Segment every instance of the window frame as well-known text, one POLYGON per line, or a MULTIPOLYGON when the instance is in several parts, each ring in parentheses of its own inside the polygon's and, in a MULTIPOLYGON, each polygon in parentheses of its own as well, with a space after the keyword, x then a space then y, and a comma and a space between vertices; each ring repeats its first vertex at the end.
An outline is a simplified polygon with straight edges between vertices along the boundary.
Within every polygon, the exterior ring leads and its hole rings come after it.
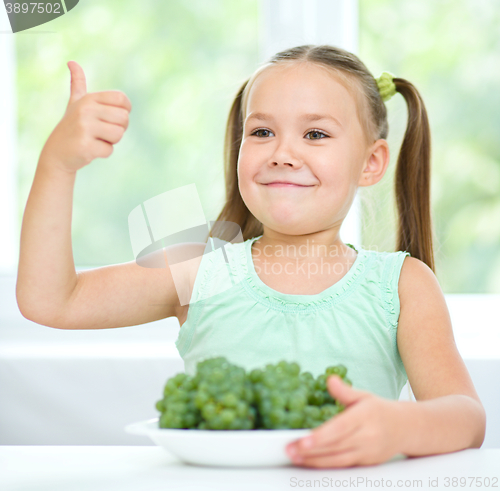
POLYGON ((2 38, 0 45, 0 65, 2 69, 2 75, 0 79, 0 208, 0 229, 2 233, 2 240, 0 240, 0 275, 14 274, 19 260, 18 239, 20 232, 20 225, 18 221, 17 204, 18 200, 17 177, 17 138, 16 125, 17 117, 15 76, 16 70, 14 35, 11 31, 10 23, 5 9, 0 8, 0 31, 2 38))

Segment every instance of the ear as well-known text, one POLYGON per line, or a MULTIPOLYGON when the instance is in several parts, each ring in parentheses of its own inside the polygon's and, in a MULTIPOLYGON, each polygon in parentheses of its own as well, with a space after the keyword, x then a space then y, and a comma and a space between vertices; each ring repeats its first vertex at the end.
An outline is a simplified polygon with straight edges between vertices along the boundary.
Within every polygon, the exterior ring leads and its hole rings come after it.
POLYGON ((388 142, 384 139, 378 139, 367 149, 367 159, 363 162, 362 171, 359 179, 358 186, 370 186, 375 184, 381 180, 385 173, 389 164, 390 156, 388 142))

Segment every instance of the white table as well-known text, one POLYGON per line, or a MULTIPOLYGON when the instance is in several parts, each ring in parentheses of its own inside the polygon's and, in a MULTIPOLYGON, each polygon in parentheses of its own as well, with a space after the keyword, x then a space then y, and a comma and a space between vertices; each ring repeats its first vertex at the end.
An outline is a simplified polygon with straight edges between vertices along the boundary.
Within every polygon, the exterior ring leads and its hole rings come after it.
POLYGON ((0 446, 0 490, 5 491, 146 491, 154 490, 212 491, 275 491, 310 487, 335 489, 388 487, 408 489, 429 489, 429 479, 438 485, 431 489, 458 489, 461 477, 466 479, 466 489, 477 488, 480 479, 483 488, 493 489, 494 478, 500 487, 500 449, 470 449, 449 454, 407 459, 401 456, 381 465, 341 469, 313 469, 290 466, 271 468, 221 468, 184 465, 160 447, 134 446, 0 446), (457 478, 458 486, 452 486, 452 478, 457 478), (485 479, 491 479, 487 487, 485 479), (450 478, 448 487, 445 478, 450 478))

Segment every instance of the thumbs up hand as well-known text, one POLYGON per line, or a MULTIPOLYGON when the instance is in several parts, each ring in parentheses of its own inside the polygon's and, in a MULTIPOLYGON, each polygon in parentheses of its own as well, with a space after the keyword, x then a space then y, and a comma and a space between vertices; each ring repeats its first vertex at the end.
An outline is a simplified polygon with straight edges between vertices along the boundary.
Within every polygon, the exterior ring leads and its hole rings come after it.
POLYGON ((42 151, 41 158, 69 172, 75 172, 97 158, 107 158, 113 153, 113 145, 119 142, 128 126, 131 107, 130 99, 121 91, 110 91, 87 93, 85 73, 78 63, 71 60, 68 64, 71 75, 70 97, 64 116, 50 135, 42 151))

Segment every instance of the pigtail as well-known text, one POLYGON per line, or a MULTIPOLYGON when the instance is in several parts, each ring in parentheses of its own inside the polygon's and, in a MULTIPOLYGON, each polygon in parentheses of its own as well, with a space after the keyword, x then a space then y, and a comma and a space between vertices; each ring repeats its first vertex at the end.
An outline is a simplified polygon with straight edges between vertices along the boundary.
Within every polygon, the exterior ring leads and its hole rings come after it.
POLYGON ((433 246, 433 230, 431 216, 430 189, 430 167, 431 145, 430 129, 426 110, 422 99, 416 88, 406 80, 399 77, 393 79, 396 89, 403 96, 407 104, 408 112, 408 120, 406 130, 398 158, 395 174, 395 193, 399 217, 398 221, 397 242, 396 250, 407 251, 414 257, 427 264, 431 270, 435 273, 433 246))

